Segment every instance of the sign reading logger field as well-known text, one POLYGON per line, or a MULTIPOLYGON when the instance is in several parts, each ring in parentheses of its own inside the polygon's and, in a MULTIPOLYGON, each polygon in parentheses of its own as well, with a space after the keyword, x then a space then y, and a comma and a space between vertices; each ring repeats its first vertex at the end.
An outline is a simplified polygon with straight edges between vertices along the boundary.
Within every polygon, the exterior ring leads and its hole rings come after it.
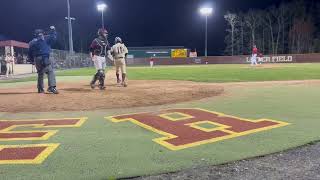
POLYGON ((189 55, 189 57, 195 58, 198 57, 197 52, 190 52, 189 55))
POLYGON ((188 50, 186 49, 172 49, 171 52, 171 57, 174 58, 184 58, 188 57, 188 50))
MULTIPOLYGON (((258 57, 258 62, 267 63, 290 63, 294 62, 293 56, 265 56, 263 57, 258 57)), ((248 63, 251 62, 251 57, 247 57, 246 60, 248 63)))
POLYGON ((173 109, 169 110, 151 113, 144 113, 124 115, 109 117, 111 121, 116 123, 125 122, 131 122, 148 130, 161 135, 163 137, 153 139, 153 141, 171 150, 179 150, 215 142, 264 131, 289 125, 288 123, 284 122, 267 119, 251 120, 236 117, 227 115, 221 113, 208 111, 203 109, 173 109))

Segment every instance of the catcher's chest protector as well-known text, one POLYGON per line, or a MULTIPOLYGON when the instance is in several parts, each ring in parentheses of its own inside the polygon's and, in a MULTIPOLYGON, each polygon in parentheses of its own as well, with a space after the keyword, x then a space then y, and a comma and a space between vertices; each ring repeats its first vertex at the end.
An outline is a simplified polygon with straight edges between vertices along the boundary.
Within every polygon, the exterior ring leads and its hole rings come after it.
POLYGON ((109 48, 109 44, 107 40, 104 40, 97 38, 94 40, 96 41, 96 45, 94 50, 94 54, 100 56, 106 56, 107 54, 107 52, 109 48))

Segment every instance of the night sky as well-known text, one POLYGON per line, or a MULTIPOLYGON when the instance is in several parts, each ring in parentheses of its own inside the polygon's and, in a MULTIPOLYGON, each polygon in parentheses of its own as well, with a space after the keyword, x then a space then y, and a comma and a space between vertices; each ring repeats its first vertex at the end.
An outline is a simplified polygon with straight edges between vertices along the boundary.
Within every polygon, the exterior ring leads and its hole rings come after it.
MULTIPOLYGON (((108 8, 105 14, 105 23, 110 35, 110 40, 112 43, 115 36, 120 36, 129 47, 142 46, 184 46, 192 49, 196 48, 202 55, 204 47, 204 30, 205 18, 199 15, 198 8, 206 4, 211 4, 214 8, 214 15, 209 18, 209 43, 209 55, 218 55, 223 54, 226 23, 223 16, 227 11, 246 11, 252 8, 258 8, 263 9, 273 4, 279 4, 282 0, 216 0, 212 1, 204 0, 104 0, 108 4, 108 8)), ((37 28, 46 28, 51 25, 56 25, 58 32, 60 27, 66 27, 67 24, 64 18, 67 14, 66 0, 1 0, 0 5, 0 37, 4 36, 11 39, 27 42, 32 39, 33 30, 37 28)), ((97 0, 70 0, 72 16, 78 18, 74 24, 74 32, 76 37, 93 37, 97 30, 101 25, 101 15, 96 9, 97 0)), ((76 43, 80 40, 75 39, 76 43)))

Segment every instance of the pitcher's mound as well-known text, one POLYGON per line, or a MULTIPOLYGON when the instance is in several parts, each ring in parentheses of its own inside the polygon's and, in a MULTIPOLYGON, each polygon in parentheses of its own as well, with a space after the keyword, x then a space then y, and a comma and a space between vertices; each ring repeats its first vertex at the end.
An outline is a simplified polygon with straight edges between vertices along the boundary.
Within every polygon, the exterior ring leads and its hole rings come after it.
POLYGON ((92 90, 88 84, 88 82, 68 83, 59 83, 59 95, 43 94, 37 94, 35 87, 14 88, 6 89, 0 89, 0 97, 1 101, 0 106, 0 112, 40 112, 63 111, 75 111, 96 110, 116 108, 126 108, 170 104, 200 99, 220 95, 223 91, 223 87, 205 83, 201 83, 178 81, 130 81, 127 88, 117 86, 116 84, 107 84, 106 90, 102 91, 98 89, 92 90))

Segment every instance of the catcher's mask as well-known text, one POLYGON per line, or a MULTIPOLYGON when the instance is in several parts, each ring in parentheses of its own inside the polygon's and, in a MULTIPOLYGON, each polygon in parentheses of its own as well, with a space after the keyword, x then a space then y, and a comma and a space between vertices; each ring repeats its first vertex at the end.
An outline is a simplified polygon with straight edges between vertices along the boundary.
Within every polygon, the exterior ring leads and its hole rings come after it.
POLYGON ((100 28, 98 31, 98 35, 103 37, 106 38, 107 38, 108 35, 108 31, 104 28, 100 28))

